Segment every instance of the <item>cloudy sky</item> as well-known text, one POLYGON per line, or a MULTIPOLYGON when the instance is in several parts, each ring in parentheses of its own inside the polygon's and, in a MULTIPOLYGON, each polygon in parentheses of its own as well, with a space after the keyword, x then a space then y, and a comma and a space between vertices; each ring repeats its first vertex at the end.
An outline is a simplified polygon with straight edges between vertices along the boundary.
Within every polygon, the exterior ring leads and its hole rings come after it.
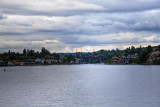
POLYGON ((117 48, 122 49, 133 45, 137 47, 140 45, 144 46, 149 45, 155 45, 160 44, 160 0, 0 0, 0 52, 8 51, 9 50, 22 52, 23 48, 30 49, 40 50, 42 46, 47 48, 52 52, 71 52, 80 51, 82 46, 82 51, 88 52, 90 51, 104 49, 113 49, 117 48))

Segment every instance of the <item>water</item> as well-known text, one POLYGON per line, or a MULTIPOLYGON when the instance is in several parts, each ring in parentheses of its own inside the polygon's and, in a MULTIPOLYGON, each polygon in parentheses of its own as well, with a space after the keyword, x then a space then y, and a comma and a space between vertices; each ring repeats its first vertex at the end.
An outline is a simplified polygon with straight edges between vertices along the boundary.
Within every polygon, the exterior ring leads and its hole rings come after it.
POLYGON ((154 66, 132 65, 114 65, 92 64, 84 65, 65 65, 43 66, 32 66, 10 67, 5 67, 6 72, 3 71, 4 67, 0 67, 0 107, 160 107, 160 66, 154 66))

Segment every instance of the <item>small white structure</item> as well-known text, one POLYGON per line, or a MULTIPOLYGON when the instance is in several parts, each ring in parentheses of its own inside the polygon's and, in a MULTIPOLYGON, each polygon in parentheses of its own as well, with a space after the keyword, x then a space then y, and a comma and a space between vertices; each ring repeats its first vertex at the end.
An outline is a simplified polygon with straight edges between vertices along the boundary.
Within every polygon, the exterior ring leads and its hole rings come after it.
POLYGON ((1 66, 5 65, 5 62, 0 60, 0 66, 1 66))
POLYGON ((78 64, 80 63, 80 59, 76 58, 75 63, 78 64))
POLYGON ((47 59, 46 62, 47 63, 49 64, 58 63, 58 61, 54 59, 47 59))
POLYGON ((37 59, 39 58, 35 59, 35 63, 40 64, 44 64, 45 60, 46 59, 37 59))
POLYGON ((74 61, 70 61, 70 64, 74 64, 74 61))
POLYGON ((13 63, 9 61, 7 65, 9 66, 13 66, 14 64, 13 63))

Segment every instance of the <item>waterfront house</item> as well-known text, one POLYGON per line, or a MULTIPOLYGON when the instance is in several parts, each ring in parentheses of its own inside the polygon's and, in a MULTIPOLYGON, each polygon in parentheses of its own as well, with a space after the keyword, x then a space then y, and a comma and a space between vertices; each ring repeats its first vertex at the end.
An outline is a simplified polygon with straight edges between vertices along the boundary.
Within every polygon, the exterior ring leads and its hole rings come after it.
POLYGON ((112 56, 111 62, 112 60, 112 64, 120 64, 121 62, 121 58, 114 56, 113 58, 112 56))
POLYGON ((75 58, 75 63, 78 64, 80 63, 80 59, 79 58, 75 58))
POLYGON ((73 61, 68 62, 71 64, 72 64, 76 63, 73 61))
POLYGON ((6 65, 4 61, 0 60, 0 66, 2 66, 6 65))
POLYGON ((41 59, 37 58, 36 60, 35 58, 35 63, 38 64, 44 64, 45 63, 45 59, 41 59))
POLYGON ((34 65, 35 63, 34 59, 28 59, 24 61, 24 65, 34 65))
POLYGON ((13 66, 15 64, 11 61, 8 61, 7 65, 9 66, 13 66))
POLYGON ((20 60, 15 60, 13 61, 14 65, 24 65, 24 61, 20 60))
POLYGON ((129 64, 130 59, 127 55, 127 57, 123 56, 121 59, 122 63, 125 64, 129 64))
POLYGON ((46 62, 48 64, 53 64, 58 63, 58 61, 54 59, 47 59, 46 62))

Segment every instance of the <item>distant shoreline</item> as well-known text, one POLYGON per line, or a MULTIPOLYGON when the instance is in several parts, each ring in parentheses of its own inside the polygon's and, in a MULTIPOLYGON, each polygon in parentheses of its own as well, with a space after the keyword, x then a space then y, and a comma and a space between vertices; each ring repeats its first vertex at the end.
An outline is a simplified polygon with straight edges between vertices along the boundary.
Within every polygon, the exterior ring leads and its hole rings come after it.
MULTIPOLYGON (((9 67, 22 66, 45 66, 58 65, 88 65, 86 64, 43 64, 45 65, 41 64, 38 64, 34 65, 2 65, 4 66, 1 65, 0 67, 9 67)), ((160 66, 160 65, 156 64, 112 64, 98 63, 87 63, 90 64, 97 64, 110 65, 156 65, 160 66)))

